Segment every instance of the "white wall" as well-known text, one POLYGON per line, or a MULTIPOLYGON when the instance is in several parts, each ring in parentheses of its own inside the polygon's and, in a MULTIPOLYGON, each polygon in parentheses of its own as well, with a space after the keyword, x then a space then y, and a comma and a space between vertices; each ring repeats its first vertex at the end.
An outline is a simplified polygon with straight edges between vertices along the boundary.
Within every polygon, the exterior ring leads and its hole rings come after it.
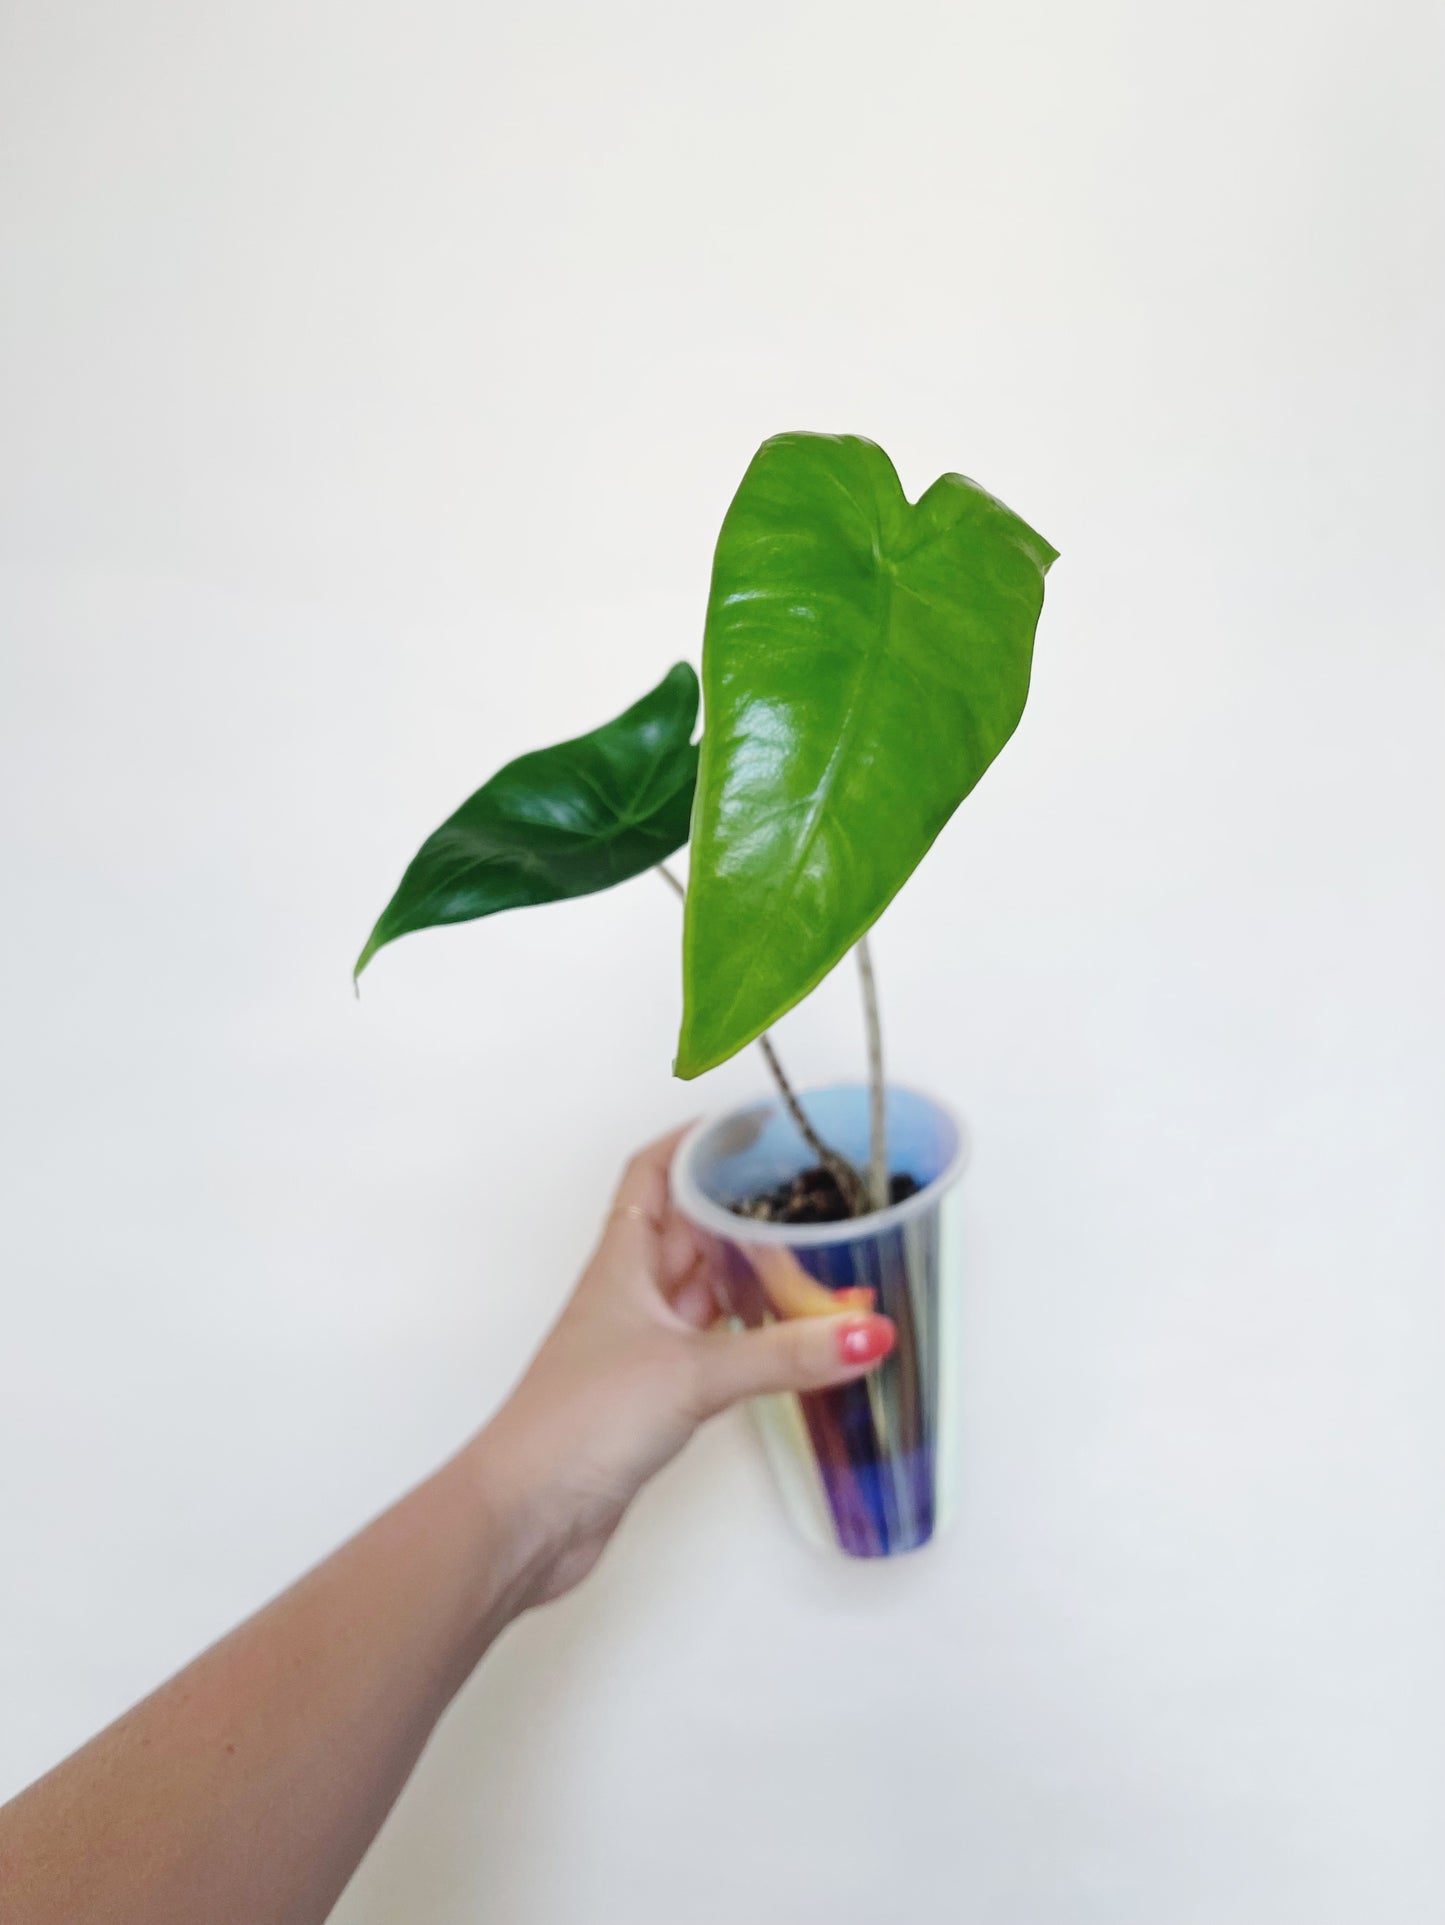
MULTIPOLYGON (((347 967, 415 841, 504 757, 613 713, 697 642, 713 533, 754 445, 786 426, 866 431, 890 448, 911 492, 958 466, 1004 496, 1060 546, 1020 735, 883 924, 877 943, 895 1069, 958 1100, 974 1123, 963 1520, 948 1543, 898 1567, 830 1569, 791 1541, 741 1423, 719 1425, 642 1503, 593 1584, 511 1635, 457 1707, 338 1915, 348 1925, 882 1925, 1428 1925, 1444 1897, 1429 1833, 1441 1785, 1438 1387, 1441 1113, 1442 271, 1441 15, 1424 0, 1017 0, 1017 4, 488 6, 388 0, 4 0, 0 8, 0 741, 4 1190, 0 1363, 0 1795, 42 1770, 420 1474, 495 1405, 570 1283, 624 1151, 673 1120, 753 1088, 753 1062, 676 1086, 677 912, 656 885, 410 942, 380 958, 354 1004, 347 967)), ((860 1060, 852 982, 839 981, 784 1028, 798 1075, 823 1080, 860 1060)))

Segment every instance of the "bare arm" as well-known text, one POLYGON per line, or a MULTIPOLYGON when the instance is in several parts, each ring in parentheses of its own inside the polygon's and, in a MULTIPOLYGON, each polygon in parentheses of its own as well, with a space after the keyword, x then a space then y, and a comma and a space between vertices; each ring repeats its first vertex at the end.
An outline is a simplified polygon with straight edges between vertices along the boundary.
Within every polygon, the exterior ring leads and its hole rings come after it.
POLYGON ((688 1227, 667 1212, 668 1139, 630 1165, 597 1252, 527 1375, 497 1416, 448 1463, 300 1581, 0 1811, 0 1916, 7 1925, 306 1925, 325 1919, 405 1782, 442 1711, 497 1635, 515 1615, 568 1589, 590 1570, 637 1489, 684 1445, 700 1421, 747 1395, 844 1381, 870 1368, 892 1341, 886 1319, 854 1316, 783 1323, 746 1335, 712 1333, 713 1283, 688 1227))

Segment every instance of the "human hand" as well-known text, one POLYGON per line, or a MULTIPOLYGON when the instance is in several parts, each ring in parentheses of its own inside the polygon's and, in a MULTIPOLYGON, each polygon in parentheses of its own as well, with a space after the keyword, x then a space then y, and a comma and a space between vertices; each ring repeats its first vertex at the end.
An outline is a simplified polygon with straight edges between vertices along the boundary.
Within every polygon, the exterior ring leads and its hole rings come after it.
POLYGON ((328 1914, 404 1782, 437 1718, 501 1629, 521 1610, 567 1590, 591 1568, 632 1497, 710 1415, 757 1392, 817 1389, 861 1375, 893 1346, 893 1325, 862 1310, 866 1291, 848 1315, 781 1250, 758 1258, 764 1291, 781 1321, 747 1333, 715 1331, 715 1280, 691 1227, 669 1209, 667 1172, 680 1132, 635 1157, 578 1287, 511 1399, 468 1446, 301 1579, 0 1813, 0 1874, 25 1920, 153 1925, 165 1918, 243 1925, 261 1917, 309 1925, 328 1914))
POLYGON ((803 1315, 744 1332, 710 1328, 718 1320, 718 1281, 697 1232, 669 1204, 668 1171, 681 1129, 640 1152, 627 1167, 598 1246, 571 1298, 513 1395, 472 1446, 483 1456, 489 1496, 500 1493, 521 1568, 525 1603, 541 1602, 570 1588, 590 1571, 633 1496, 681 1449, 702 1422, 744 1398, 771 1392, 816 1390, 860 1378, 890 1352, 896 1336, 890 1319, 873 1314, 803 1315))

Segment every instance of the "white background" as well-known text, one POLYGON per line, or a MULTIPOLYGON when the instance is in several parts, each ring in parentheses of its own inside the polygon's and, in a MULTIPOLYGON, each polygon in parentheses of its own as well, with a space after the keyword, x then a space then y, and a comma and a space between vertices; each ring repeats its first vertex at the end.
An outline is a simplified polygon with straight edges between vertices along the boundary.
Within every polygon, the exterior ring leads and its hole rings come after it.
MULTIPOLYGON (((1025 724, 878 931, 893 1069, 959 1103, 973 1122, 962 1519, 947 1543, 893 1567, 830 1568, 791 1539, 743 1423, 723 1422, 650 1492, 585 1590, 510 1634, 457 1705, 337 1916, 357 1925, 1436 1925, 1444 1895, 1430 1835, 1441 1789, 1438 1386, 1441 1106, 1442 268, 1441 15, 1424 0, 686 6, 0 0, 0 507, 3 1299, 0 1303, 0 1795, 42 1770, 424 1472, 496 1405, 571 1282, 625 1151, 669 1123, 758 1086, 751 1059, 686 1088, 668 1075, 678 1009, 677 910, 657 884, 411 941, 381 956, 355 1004, 347 969, 413 846, 502 759, 610 716, 698 644, 712 537, 755 443, 783 427, 868 432, 891 450, 911 495, 953 466, 998 492, 1058 545, 1025 724)), ((853 982, 840 977, 782 1031, 799 1078, 825 1081, 861 1062, 853 982)))

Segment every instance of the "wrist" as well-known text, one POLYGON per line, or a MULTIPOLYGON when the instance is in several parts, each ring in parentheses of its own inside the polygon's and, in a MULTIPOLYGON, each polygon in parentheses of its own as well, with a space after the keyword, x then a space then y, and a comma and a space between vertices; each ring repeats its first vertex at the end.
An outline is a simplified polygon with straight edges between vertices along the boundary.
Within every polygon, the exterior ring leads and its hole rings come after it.
POLYGON ((570 1560, 581 1532, 562 1497, 555 1477, 550 1476, 524 1437, 515 1433, 505 1409, 463 1447, 442 1474, 454 1474, 474 1528, 476 1594, 489 1598, 489 1614, 501 1619, 496 1628, 557 1593, 557 1570, 570 1560))

